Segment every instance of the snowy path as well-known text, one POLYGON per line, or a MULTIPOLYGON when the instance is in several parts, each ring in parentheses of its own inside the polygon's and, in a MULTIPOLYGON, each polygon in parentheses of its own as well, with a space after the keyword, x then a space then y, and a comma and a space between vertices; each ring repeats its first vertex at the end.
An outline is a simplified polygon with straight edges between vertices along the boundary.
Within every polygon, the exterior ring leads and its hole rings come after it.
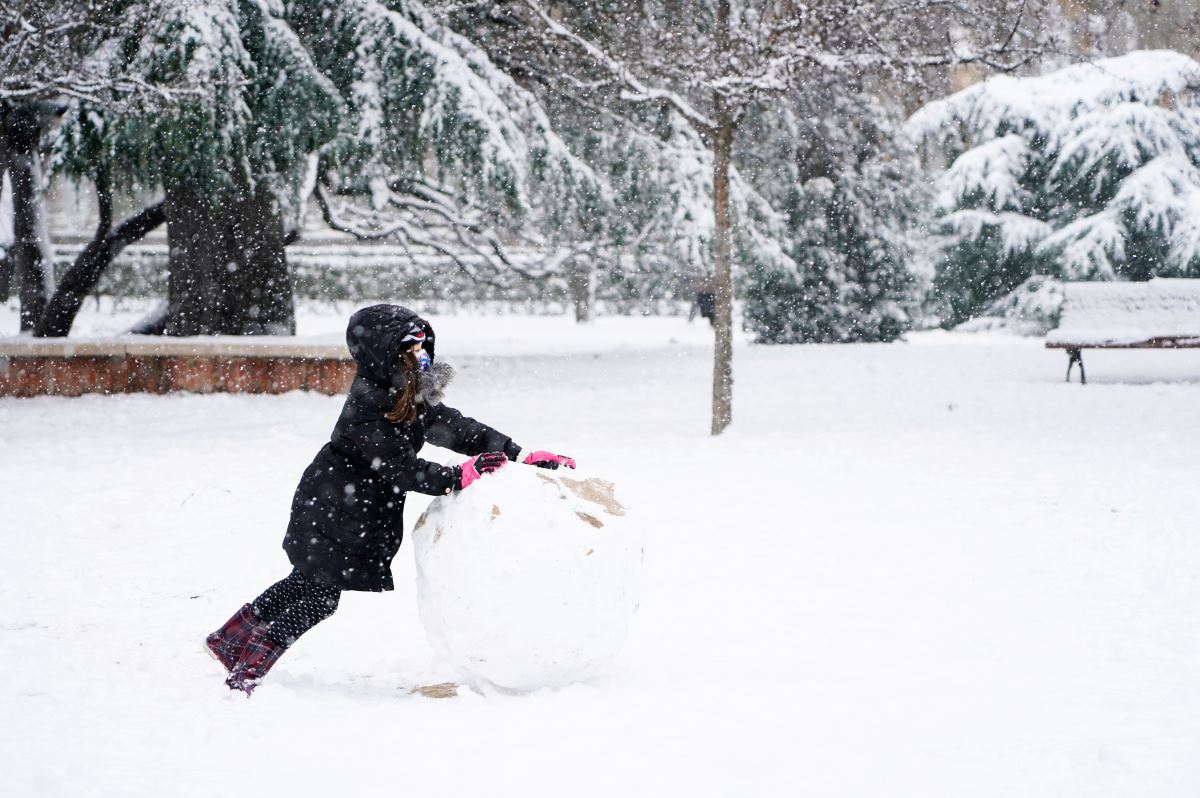
MULTIPOLYGON (((1094 353, 1088 387, 1061 383, 1066 358, 1033 342, 934 335, 891 346, 744 348, 737 350, 735 427, 718 441, 707 437, 709 366, 703 327, 672 319, 606 320, 582 335, 564 320, 489 319, 493 343, 472 350, 460 344, 487 334, 465 318, 442 324, 439 354, 462 369, 449 401, 531 445, 563 450, 608 475, 650 528, 646 594, 628 646, 610 675, 588 684, 522 697, 420 698, 407 689, 451 677, 433 660, 417 618, 408 545, 396 560, 398 591, 384 596, 347 594, 337 615, 298 643, 251 702, 225 692, 219 668, 199 650, 203 635, 288 567, 279 545, 295 480, 337 417, 340 399, 298 394, 276 397, 192 396, 0 400, 0 539, 7 563, 0 591, 0 791, 11 796, 211 796, 248 788, 274 795, 391 794, 458 796, 1193 796, 1200 793, 1200 460, 1200 352, 1094 353)), ((410 525, 423 503, 413 495, 410 525)))

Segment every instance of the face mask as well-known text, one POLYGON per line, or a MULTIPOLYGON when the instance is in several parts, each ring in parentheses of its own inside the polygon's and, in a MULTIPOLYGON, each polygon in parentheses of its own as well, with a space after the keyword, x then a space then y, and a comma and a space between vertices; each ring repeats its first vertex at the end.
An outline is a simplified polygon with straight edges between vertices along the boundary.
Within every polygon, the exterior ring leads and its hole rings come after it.
POLYGON ((431 367, 431 358, 429 354, 423 350, 421 350, 416 353, 416 360, 419 371, 429 371, 431 367))

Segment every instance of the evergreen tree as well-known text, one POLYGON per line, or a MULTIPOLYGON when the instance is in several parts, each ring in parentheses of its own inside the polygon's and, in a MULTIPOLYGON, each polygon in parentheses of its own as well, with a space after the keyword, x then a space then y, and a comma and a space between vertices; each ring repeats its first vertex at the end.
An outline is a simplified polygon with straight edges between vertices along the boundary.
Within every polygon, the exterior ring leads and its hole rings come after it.
POLYGON ((335 134, 341 111, 341 99, 330 82, 315 68, 306 50, 281 17, 281 4, 267 0, 206 0, 171 6, 160 25, 126 41, 112 56, 152 84, 183 80, 208 86, 209 93, 160 113, 99 116, 89 104, 76 105, 60 139, 61 165, 69 173, 112 182, 117 187, 162 186, 170 254, 167 305, 161 314, 142 323, 138 331, 185 335, 295 332, 291 280, 286 261, 284 211, 302 183, 310 155, 335 134))
POLYGON ((959 323, 1037 274, 1073 280, 1143 280, 1155 276, 1194 276, 1200 273, 1200 96, 1200 63, 1176 52, 1140 52, 1068 67, 1040 77, 997 77, 925 106, 907 122, 908 130, 941 148, 951 165, 938 177, 937 268, 932 300, 946 324, 959 323))
POLYGON ((160 115, 101 116, 81 103, 60 138, 61 166, 68 173, 163 188, 170 246, 169 302, 163 314, 143 324, 140 331, 185 334, 287 332, 294 329, 290 277, 284 247, 309 197, 315 196, 330 226, 362 238, 389 238, 442 251, 482 278, 519 267, 504 252, 508 243, 532 241, 553 255, 556 242, 598 234, 607 187, 557 138, 540 106, 469 41, 442 26, 418 2, 405 0, 205 0, 180 6, 156 30, 129 40, 111 56, 134 67, 150 84, 186 78, 210 87, 210 94, 160 115))
MULTIPOLYGON (((922 265, 915 233, 919 229, 923 184, 914 153, 893 116, 864 93, 844 94, 840 85, 823 96, 812 93, 793 99, 793 106, 773 112, 780 119, 772 124, 759 119, 752 140, 775 140, 790 180, 777 182, 771 201, 787 210, 789 263, 782 268, 755 263, 744 271, 744 323, 761 343, 891 341, 907 328, 922 265)), ((775 161, 764 164, 763 173, 778 175, 775 161)))

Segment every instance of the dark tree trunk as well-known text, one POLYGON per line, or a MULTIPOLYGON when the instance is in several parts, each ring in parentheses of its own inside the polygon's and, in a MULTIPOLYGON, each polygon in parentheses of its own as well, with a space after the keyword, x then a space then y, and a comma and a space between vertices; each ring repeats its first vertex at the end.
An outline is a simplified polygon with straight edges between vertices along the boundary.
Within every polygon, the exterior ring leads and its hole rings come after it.
POLYGON ((7 302, 10 295, 10 288, 13 269, 13 262, 9 252, 6 250, 0 252, 0 302, 7 302))
POLYGON ((168 307, 160 321, 162 333, 169 335, 208 335, 295 334, 292 281, 285 254, 285 235, 282 219, 269 192, 262 189, 243 199, 221 201, 186 184, 168 187, 165 206, 169 248, 168 307))
POLYGON ((35 106, 18 106, 1 110, 12 196, 13 214, 13 245, 10 255, 13 265, 13 276, 20 301, 20 329, 24 331, 33 329, 43 312, 53 290, 53 264, 44 213, 43 174, 39 145, 44 126, 43 115, 35 106))

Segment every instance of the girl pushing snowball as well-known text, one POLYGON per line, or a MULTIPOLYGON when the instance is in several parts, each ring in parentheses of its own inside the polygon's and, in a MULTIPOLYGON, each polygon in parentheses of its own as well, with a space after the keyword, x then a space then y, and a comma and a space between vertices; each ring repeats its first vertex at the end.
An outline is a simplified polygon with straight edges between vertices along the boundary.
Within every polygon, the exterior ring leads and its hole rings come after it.
MULTIPOLYGON (((430 324, 408 309, 393 305, 376 305, 355 312, 346 331, 349 349, 357 364, 357 373, 333 433, 303 474, 293 500, 290 521, 283 544, 293 567, 292 572, 235 613, 224 625, 205 639, 208 651, 228 670, 227 686, 250 695, 278 659, 300 636, 336 611, 342 590, 383 591, 394 589, 390 565, 402 542, 404 497, 410 489, 434 496, 464 489, 477 479, 523 457, 522 449, 507 436, 441 403, 444 391, 454 374, 452 367, 435 361, 435 337, 430 324), (426 441, 469 456, 460 466, 442 466, 417 456, 426 441)), ((546 468, 575 467, 573 459, 544 451, 533 451, 521 462, 546 468)))

